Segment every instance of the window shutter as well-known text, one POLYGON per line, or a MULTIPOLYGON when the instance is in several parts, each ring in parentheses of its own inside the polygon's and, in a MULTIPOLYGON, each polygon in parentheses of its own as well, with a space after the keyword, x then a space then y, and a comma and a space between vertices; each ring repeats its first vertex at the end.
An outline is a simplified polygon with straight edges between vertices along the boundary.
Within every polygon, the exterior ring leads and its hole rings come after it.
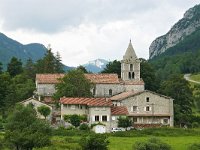
POLYGON ((146 107, 144 107, 144 111, 146 111, 146 107))
POLYGON ((102 116, 99 116, 99 121, 102 121, 102 116))
POLYGON ((131 112, 133 112, 133 106, 131 106, 131 112))
POLYGON ((108 115, 107 117, 107 121, 111 121, 108 119, 110 119, 108 115))
POLYGON ((92 121, 95 121, 95 116, 92 116, 92 121))
POLYGON ((152 109, 152 107, 149 107, 150 112, 152 109))

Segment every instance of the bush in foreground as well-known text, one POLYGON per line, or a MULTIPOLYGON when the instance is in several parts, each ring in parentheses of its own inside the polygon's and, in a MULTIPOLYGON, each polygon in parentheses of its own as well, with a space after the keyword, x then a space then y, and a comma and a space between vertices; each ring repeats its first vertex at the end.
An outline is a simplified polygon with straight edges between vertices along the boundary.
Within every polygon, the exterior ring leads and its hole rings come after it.
POLYGON ((80 141, 80 144, 83 150, 108 150, 108 146, 109 142, 106 135, 96 134, 94 134, 87 137, 83 137, 80 141))
POLYGON ((167 144, 163 142, 159 139, 155 138, 152 138, 147 141, 145 142, 136 142, 133 146, 133 150, 171 150, 171 149, 170 145, 167 144))
POLYGON ((200 143, 196 143, 192 144, 192 145, 188 147, 188 150, 200 150, 200 143))

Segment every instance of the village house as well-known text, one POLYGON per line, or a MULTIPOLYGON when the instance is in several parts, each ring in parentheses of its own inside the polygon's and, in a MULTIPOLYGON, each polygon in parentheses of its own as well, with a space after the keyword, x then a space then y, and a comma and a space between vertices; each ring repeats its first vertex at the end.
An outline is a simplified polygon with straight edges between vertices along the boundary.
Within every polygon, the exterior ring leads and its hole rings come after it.
MULTIPOLYGON (((130 41, 130 42, 121 62, 121 78, 118 78, 118 74, 85 74, 85 77, 91 81, 95 86, 90 90, 93 94, 94 98, 68 98, 64 97, 60 99, 61 107, 61 121, 64 115, 73 114, 82 114, 87 115, 89 124, 96 122, 103 122, 105 125, 105 132, 110 132, 111 128, 117 127, 117 118, 120 116, 128 116, 134 123, 132 124, 136 127, 150 127, 166 125, 167 126, 173 126, 174 115, 173 110, 173 99, 169 97, 162 95, 156 93, 151 91, 145 90, 145 85, 144 81, 140 77, 140 61, 137 57, 130 41)), ((40 96, 51 96, 56 91, 55 84, 59 83, 59 78, 64 77, 64 74, 36 74, 36 93, 40 96)))

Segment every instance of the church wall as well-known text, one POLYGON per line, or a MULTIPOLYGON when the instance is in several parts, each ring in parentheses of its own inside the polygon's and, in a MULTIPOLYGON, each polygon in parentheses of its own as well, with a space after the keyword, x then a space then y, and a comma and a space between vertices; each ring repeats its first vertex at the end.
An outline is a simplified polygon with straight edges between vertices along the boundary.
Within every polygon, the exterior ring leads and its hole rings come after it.
POLYGON ((96 84, 95 98, 96 97, 110 97, 110 96, 118 94, 125 91, 124 85, 118 84, 96 84), (109 90, 111 89, 112 91, 112 95, 109 95, 109 90))
POLYGON ((137 92, 144 91, 144 85, 124 85, 124 86, 127 92, 128 91, 133 91, 137 92))
POLYGON ((37 91, 38 95, 51 96, 52 95, 56 92, 55 88, 55 84, 36 84, 37 91))

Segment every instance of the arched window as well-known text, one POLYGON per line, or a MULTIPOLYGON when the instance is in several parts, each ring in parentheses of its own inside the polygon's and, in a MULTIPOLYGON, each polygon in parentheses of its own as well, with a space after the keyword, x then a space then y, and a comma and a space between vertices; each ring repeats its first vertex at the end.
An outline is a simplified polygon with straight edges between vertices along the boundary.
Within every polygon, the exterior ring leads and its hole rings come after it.
POLYGON ((129 79, 131 79, 131 72, 129 72, 129 79))
POLYGON ((112 89, 109 89, 109 96, 112 96, 112 89))
POLYGON ((93 90, 93 94, 95 97, 96 93, 96 88, 94 86, 93 90))
POLYGON ((133 73, 132 71, 132 79, 134 79, 135 75, 134 71, 133 73))
POLYGON ((133 71, 133 64, 130 64, 130 71, 133 71))

